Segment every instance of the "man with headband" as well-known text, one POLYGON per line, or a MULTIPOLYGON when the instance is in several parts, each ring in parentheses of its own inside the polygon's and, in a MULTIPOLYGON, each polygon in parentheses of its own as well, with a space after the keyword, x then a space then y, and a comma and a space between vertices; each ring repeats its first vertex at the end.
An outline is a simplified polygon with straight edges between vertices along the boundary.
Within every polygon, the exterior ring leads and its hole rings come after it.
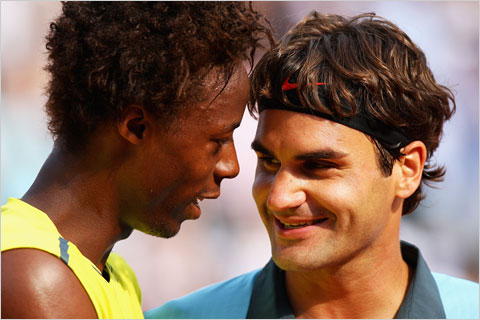
POLYGON ((334 15, 323 15, 313 12, 287 33, 275 48, 261 59, 254 71, 250 111, 258 105, 259 121, 255 139, 251 145, 259 158, 252 193, 271 241, 272 259, 263 269, 211 286, 146 313, 148 317, 249 318, 478 318, 478 284, 430 271, 418 248, 399 239, 400 219, 414 210, 423 198, 422 185, 440 180, 446 170, 432 163, 431 157, 438 146, 444 122, 451 117, 456 107, 451 90, 436 83, 422 51, 394 24, 370 13, 349 19, 334 15))

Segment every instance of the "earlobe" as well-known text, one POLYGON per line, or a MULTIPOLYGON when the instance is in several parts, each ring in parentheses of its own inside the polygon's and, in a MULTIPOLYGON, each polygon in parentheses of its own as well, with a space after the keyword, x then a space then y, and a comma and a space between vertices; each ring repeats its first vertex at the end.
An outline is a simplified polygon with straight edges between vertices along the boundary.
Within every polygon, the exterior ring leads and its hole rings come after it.
POLYGON ((143 107, 138 105, 128 105, 125 110, 121 120, 117 123, 117 128, 120 135, 122 137, 129 142, 133 144, 137 144, 141 143, 144 138, 147 125, 146 113, 143 107))
POLYGON ((425 164, 427 153, 425 144, 422 142, 417 140, 410 143, 401 150, 404 155, 396 162, 398 162, 400 177, 397 187, 397 196, 403 199, 410 197, 417 189, 421 182, 423 170, 425 164))

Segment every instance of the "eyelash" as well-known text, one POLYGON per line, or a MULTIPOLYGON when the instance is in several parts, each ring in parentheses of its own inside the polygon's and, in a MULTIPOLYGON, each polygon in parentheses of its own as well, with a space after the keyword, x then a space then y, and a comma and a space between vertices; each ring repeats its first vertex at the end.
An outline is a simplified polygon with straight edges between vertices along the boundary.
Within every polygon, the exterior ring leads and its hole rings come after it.
POLYGON ((263 166, 267 168, 270 165, 280 165, 280 162, 272 157, 266 156, 258 156, 258 159, 261 163, 262 161, 263 166), (276 160, 278 162, 274 163, 272 162, 276 160))
POLYGON ((229 138, 220 139, 216 141, 218 145, 219 143, 220 147, 222 145, 224 145, 232 141, 232 137, 227 137, 229 138))
POLYGON ((304 163, 304 167, 308 170, 322 170, 326 169, 337 168, 337 167, 334 163, 322 161, 307 161, 304 163))
POLYGON ((221 147, 229 143, 233 140, 233 137, 227 137, 229 138, 219 139, 214 141, 217 145, 214 151, 214 154, 218 153, 220 151, 221 147))
MULTIPOLYGON (((307 171, 322 170, 326 170, 330 169, 337 168, 337 165, 333 163, 329 162, 319 161, 305 161, 303 165, 303 166, 307 171)), ((270 165, 271 166, 279 166, 281 162, 272 157, 266 156, 258 156, 258 160, 262 162, 263 166, 268 169, 270 165)))

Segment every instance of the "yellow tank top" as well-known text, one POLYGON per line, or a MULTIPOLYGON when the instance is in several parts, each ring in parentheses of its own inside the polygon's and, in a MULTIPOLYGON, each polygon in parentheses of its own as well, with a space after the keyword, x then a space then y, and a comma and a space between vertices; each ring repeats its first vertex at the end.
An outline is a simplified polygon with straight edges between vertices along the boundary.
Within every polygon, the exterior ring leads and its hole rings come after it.
POLYGON ((111 253, 106 262, 105 268, 109 275, 109 282, 102 276, 100 270, 88 259, 83 255, 75 245, 62 237, 49 217, 43 212, 18 199, 9 198, 6 204, 1 207, 1 252, 18 248, 32 248, 49 252, 62 260, 70 267, 82 284, 90 298, 100 319, 109 318, 143 318, 140 289, 135 275, 124 259, 117 254, 111 253))

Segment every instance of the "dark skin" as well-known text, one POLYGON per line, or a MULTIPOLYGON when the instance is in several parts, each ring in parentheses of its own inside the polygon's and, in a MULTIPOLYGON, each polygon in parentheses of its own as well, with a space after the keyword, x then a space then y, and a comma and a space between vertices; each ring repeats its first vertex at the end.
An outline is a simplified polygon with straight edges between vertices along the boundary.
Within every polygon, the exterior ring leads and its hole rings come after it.
MULTIPOLYGON (((40 171, 35 181, 22 200, 44 212, 48 215, 63 237, 77 246, 84 256, 102 270, 110 252, 117 241, 127 238, 134 228, 159 236, 168 237, 177 233, 183 220, 199 218, 198 200, 218 197, 220 193, 220 183, 225 178, 233 178, 238 174, 239 168, 232 137, 234 129, 240 124, 248 95, 248 79, 244 68, 240 63, 236 72, 223 92, 212 103, 212 99, 186 109, 177 119, 176 130, 165 130, 165 124, 139 105, 132 105, 127 108, 121 121, 99 128, 88 142, 85 150, 77 154, 66 153, 56 146, 40 171), (138 209, 125 212, 132 202, 138 209)), ((52 254, 34 249, 16 249, 2 252, 2 318, 98 318, 93 304, 80 282, 68 266, 52 254)), ((222 85, 212 80, 206 88, 215 98, 222 85)))
MULTIPOLYGON (((101 159, 93 152, 85 152, 86 157, 78 158, 64 154, 55 147, 34 183, 22 200, 48 214, 62 236, 76 244, 83 254, 102 271, 108 255, 116 242, 128 236, 133 230, 127 226, 122 226, 115 217, 114 198, 106 190, 110 189, 103 170, 96 174, 90 174, 96 171, 92 164, 101 159), (74 212, 82 212, 81 216, 74 212), (88 198, 92 201, 84 202, 88 198), (108 202, 112 206, 105 206, 108 202)), ((58 258, 46 252, 33 249, 18 249, 2 252, 2 318, 97 318, 97 314, 89 297, 80 282, 69 267, 58 258), (24 300, 32 307, 25 308, 24 300), (43 279, 53 279, 53 281, 43 281, 43 279)), ((116 141, 107 136, 104 140, 112 141, 110 149, 105 145, 103 157, 107 159, 113 159, 114 151, 122 146, 116 141)))
MULTIPOLYGON (((103 199, 107 201, 112 199, 94 188, 89 190, 89 185, 95 185, 97 178, 80 178, 93 170, 87 167, 87 163, 94 162, 97 157, 91 152, 86 153, 87 157, 79 159, 62 153, 55 147, 43 166, 37 178, 22 200, 47 213, 61 234, 67 239, 77 245, 84 255, 102 271, 109 253, 115 242, 131 233, 131 229, 112 222, 115 220, 112 210, 103 209, 104 214, 101 220, 95 210, 79 203, 82 198, 90 196, 97 203, 103 199), (82 215, 74 214, 74 206, 81 210, 82 215), (86 180, 87 184, 81 187, 81 182, 86 180), (78 179, 79 183, 71 182, 78 179)), ((2 317, 9 318, 98 318, 91 301, 80 282, 71 270, 58 258, 48 253, 33 249, 18 249, 2 252, 2 317), (31 307, 27 308, 20 301, 28 301, 31 307), (41 281, 44 279, 54 279, 54 281, 41 281), (20 271, 18 265, 22 266, 20 271)), ((105 187, 105 184, 99 184, 98 188, 105 187)))
POLYGON ((71 270, 58 258, 48 253, 33 249, 16 249, 2 253, 2 318, 58 318, 61 313, 61 318, 97 318, 96 312, 86 292, 80 282, 71 270), (27 308, 25 302, 29 300, 27 308), (22 265, 21 271, 17 268, 22 265))

